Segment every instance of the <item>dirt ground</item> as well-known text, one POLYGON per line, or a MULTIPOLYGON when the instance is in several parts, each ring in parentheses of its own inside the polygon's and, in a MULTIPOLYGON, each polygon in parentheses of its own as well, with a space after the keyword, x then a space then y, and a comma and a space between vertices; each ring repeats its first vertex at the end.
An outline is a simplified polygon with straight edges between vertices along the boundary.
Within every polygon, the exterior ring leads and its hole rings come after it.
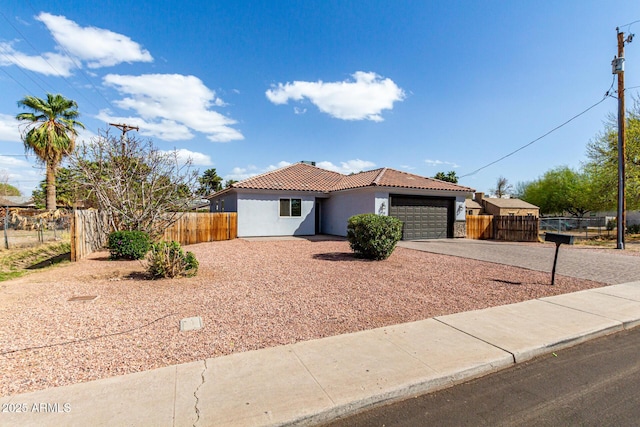
POLYGON ((185 362, 367 329, 601 286, 600 283, 559 276, 551 287, 549 274, 501 265, 398 248, 388 260, 375 262, 354 258, 346 241, 311 241, 305 240, 257 241, 235 240, 186 246, 201 261, 199 274, 192 278, 153 281, 145 279, 143 262, 135 261, 110 261, 107 252, 93 253, 89 259, 35 273, 0 284, 0 396, 8 395, 135 372, 185 362), (202 316, 204 328, 197 331, 179 332, 179 320, 193 316, 202 316), (69 301, 74 297, 98 296, 92 301, 69 301))

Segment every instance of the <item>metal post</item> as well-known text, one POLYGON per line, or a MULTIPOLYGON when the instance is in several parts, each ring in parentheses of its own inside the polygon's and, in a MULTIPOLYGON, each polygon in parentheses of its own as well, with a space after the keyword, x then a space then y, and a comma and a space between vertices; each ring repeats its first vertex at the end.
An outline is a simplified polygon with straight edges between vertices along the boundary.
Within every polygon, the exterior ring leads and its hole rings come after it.
POLYGON ((555 276, 557 261, 558 256, 559 248, 561 244, 560 242, 556 242, 556 248, 555 253, 554 262, 552 270, 552 278, 551 285, 553 286, 555 283, 555 276))

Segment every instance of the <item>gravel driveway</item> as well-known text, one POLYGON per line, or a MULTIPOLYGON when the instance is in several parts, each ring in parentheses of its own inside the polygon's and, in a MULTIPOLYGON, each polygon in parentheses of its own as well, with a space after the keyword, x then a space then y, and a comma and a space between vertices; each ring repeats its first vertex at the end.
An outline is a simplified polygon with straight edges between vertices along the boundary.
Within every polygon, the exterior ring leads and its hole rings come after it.
POLYGON ((346 241, 312 241, 301 239, 277 241, 252 241, 238 239, 231 241, 199 244, 188 247, 201 262, 198 277, 175 280, 144 280, 142 263, 135 261, 109 261, 106 252, 93 254, 89 259, 58 267, 0 284, 0 392, 2 396, 118 375, 217 356, 362 330, 601 286, 601 283, 562 276, 556 277, 556 286, 551 287, 549 274, 520 268, 400 248, 386 261, 372 262, 353 258, 346 241), (197 331, 179 332, 179 320, 190 316, 202 316, 204 328, 197 331), (71 297, 97 295, 94 301, 69 301, 71 297))

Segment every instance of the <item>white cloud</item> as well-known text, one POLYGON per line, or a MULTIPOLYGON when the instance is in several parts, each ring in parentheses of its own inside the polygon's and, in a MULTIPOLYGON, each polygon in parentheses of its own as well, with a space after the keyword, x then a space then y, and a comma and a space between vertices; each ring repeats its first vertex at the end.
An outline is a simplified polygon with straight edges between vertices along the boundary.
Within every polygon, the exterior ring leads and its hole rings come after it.
POLYGON ((89 68, 97 68, 116 65, 125 62, 129 63, 136 62, 149 62, 154 61, 150 53, 128 37, 108 30, 94 27, 82 27, 65 17, 42 12, 35 19, 43 22, 61 48, 72 55, 86 62, 89 68))
MULTIPOLYGON (((175 151, 178 157, 178 161, 184 164, 191 159, 192 165, 203 166, 211 166, 213 163, 209 155, 204 154, 199 152, 195 152, 185 149, 176 149, 175 151)), ((162 153, 173 153, 173 150, 169 151, 162 151, 162 153)))
POLYGON ((21 137, 19 127, 19 123, 14 116, 4 114, 0 113, 0 141, 13 142, 21 142, 21 137))
POLYGON ((249 165, 245 167, 234 167, 230 174, 225 175, 224 178, 226 180, 232 179, 237 181, 241 181, 257 175, 291 165, 291 163, 286 161, 281 161, 274 165, 270 165, 264 168, 259 168, 254 165, 249 165))
POLYGON ((408 170, 414 170, 417 168, 409 165, 400 165, 401 168, 408 170))
POLYGON ((168 141, 192 139, 191 129, 205 134, 213 142, 224 142, 245 139, 240 132, 230 126, 237 122, 209 108, 224 105, 224 102, 197 77, 174 74, 149 74, 137 76, 110 74, 104 77, 105 84, 113 87, 125 97, 113 103, 119 107, 136 112, 141 118, 120 118, 112 116, 108 110, 101 111, 98 118, 123 122, 139 126, 141 134, 157 137, 168 141))
POLYGON ((144 62, 152 62, 153 58, 150 53, 128 37, 108 30, 94 27, 82 27, 65 17, 42 12, 36 18, 46 26, 56 43, 56 52, 46 52, 39 55, 29 55, 15 50, 12 43, 0 42, 0 66, 14 65, 28 70, 46 75, 67 77, 71 75, 74 68, 81 67, 85 64, 90 68, 98 68, 117 65, 121 63, 144 62))
POLYGON ((426 159, 425 162, 428 166, 433 166, 431 167, 440 166, 448 166, 454 168, 458 168, 461 166, 457 164, 453 162, 452 162, 437 160, 426 159))
POLYGON ((340 166, 335 165, 328 161, 323 161, 316 163, 316 166, 325 169, 344 174, 357 173, 366 170, 370 169, 376 166, 373 162, 357 159, 353 160, 349 160, 345 162, 340 162, 340 166))
POLYGON ((10 43, 0 43, 0 65, 4 66, 13 65, 35 72, 47 75, 67 77, 71 75, 71 70, 76 67, 72 60, 68 57, 64 55, 56 53, 45 53, 40 56, 33 56, 22 53, 15 50, 10 43))
POLYGON ((383 121, 381 114, 382 110, 393 108, 394 101, 402 101, 405 97, 405 93, 389 78, 383 78, 375 73, 358 71, 352 75, 353 80, 326 83, 321 81, 314 82, 296 81, 292 83, 279 84, 266 91, 267 98, 274 104, 286 104, 289 100, 300 101, 306 98, 323 112, 340 119, 347 120, 362 120, 383 121))
POLYGON ((270 171, 278 169, 291 165, 291 163, 286 161, 281 161, 274 165, 269 165, 266 169, 266 171, 270 171))

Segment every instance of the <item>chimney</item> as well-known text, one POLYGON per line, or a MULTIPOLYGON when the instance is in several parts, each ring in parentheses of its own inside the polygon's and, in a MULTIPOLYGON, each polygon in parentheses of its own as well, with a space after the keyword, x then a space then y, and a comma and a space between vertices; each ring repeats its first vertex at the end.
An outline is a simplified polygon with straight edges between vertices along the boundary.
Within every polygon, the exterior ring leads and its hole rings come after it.
POLYGON ((482 201, 484 197, 484 193, 482 192, 476 192, 474 196, 474 199, 477 203, 482 204, 482 201))

